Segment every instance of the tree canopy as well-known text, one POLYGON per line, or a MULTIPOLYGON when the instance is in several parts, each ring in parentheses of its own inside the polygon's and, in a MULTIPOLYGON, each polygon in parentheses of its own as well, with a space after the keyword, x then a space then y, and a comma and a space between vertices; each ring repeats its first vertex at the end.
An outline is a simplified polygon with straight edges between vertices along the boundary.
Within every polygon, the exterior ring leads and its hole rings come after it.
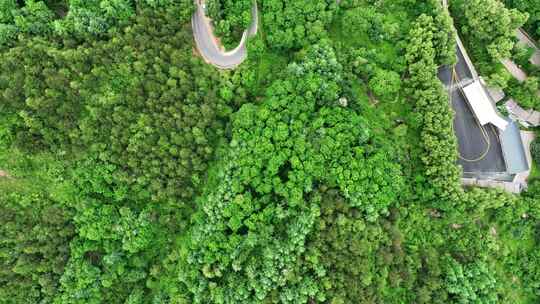
MULTIPOLYGON (((448 12, 438 0, 377 0, 257 1, 260 17, 258 34, 247 41, 247 59, 233 70, 218 69, 202 59, 192 33, 193 1, 147 0, 44 0, 0 0, 0 303, 98 304, 279 303, 310 304, 386 303, 390 304, 535 303, 540 299, 540 183, 537 170, 540 150, 537 139, 532 144, 532 168, 527 187, 521 194, 463 186, 458 145, 453 127, 455 116, 448 91, 438 78, 440 67, 456 64, 454 23, 481 74, 504 84, 507 80, 492 63, 512 54, 529 73, 528 82, 509 82, 505 93, 535 107, 538 75, 529 64, 530 51, 514 46, 513 31, 524 23, 528 30, 535 26, 534 15, 538 6, 535 1, 454 0, 448 12)), ((224 48, 235 45, 251 18, 252 1, 207 0, 203 3, 224 48)))

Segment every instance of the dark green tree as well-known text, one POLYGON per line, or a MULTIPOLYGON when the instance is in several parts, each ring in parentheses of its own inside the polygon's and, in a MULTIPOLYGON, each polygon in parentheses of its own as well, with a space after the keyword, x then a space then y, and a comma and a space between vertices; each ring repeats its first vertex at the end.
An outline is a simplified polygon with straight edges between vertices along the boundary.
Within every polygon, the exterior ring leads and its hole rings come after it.
POLYGON ((75 230, 71 220, 72 212, 60 205, 44 191, 38 190, 17 190, 12 181, 6 181, 4 177, 0 182, 0 219, 2 223, 0 230, 0 295, 5 303, 51 303, 58 291, 60 277, 63 273, 70 254, 69 242, 75 235, 75 230))

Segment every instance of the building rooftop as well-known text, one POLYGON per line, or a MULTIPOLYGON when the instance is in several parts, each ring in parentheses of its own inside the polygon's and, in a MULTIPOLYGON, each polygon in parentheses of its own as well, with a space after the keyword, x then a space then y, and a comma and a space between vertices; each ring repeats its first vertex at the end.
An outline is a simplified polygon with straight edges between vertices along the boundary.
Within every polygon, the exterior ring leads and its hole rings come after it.
POLYGON ((462 89, 470 105, 473 112, 481 125, 492 124, 502 131, 504 131, 508 124, 508 121, 501 117, 497 111, 494 104, 491 101, 484 87, 478 79, 462 89))
POLYGON ((529 170, 529 166, 525 152, 523 144, 519 127, 514 121, 509 118, 505 119, 508 123, 508 124, 505 130, 500 132, 500 137, 501 145, 505 160, 507 168, 507 172, 511 174, 515 174, 527 171, 529 170))
POLYGON ((506 95, 502 89, 491 87, 486 87, 491 98, 495 103, 497 103, 504 99, 506 95))

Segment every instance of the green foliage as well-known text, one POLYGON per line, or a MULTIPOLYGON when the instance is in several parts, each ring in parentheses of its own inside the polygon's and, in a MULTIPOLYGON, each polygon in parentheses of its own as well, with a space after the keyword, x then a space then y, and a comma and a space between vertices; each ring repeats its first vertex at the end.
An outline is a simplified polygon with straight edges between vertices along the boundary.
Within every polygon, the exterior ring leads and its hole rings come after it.
POLYGON ((68 159, 75 156, 87 159, 77 162, 70 176, 63 174, 62 178, 68 179, 60 198, 75 211, 72 219, 78 232, 72 242, 64 240, 62 245, 69 246, 69 262, 62 274, 60 291, 52 294, 58 303, 114 303, 180 300, 183 294, 175 275, 175 255, 172 245, 187 223, 186 219, 193 210, 193 197, 197 186, 203 182, 207 164, 213 153, 212 145, 218 142, 224 128, 217 115, 226 115, 229 111, 213 93, 218 77, 198 60, 192 60, 189 31, 178 21, 178 10, 143 10, 133 25, 110 41, 97 41, 72 48, 36 39, 28 39, 19 47, 4 53, 3 71, 13 69, 11 74, 1 73, 3 116, 10 118, 3 137, 32 151, 41 150, 50 151, 66 157, 66 165, 72 166, 68 159), (208 75, 206 80, 195 76, 208 75))
POLYGON ((77 54, 72 51, 64 52, 58 51, 56 44, 39 39, 33 40, 24 40, 20 46, 14 47, 1 55, 1 71, 10 71, 10 73, 1 73, 0 87, 3 93, 0 97, 3 112, 18 115, 15 131, 15 137, 20 146, 31 147, 35 148, 45 144, 55 148, 59 148, 65 145, 70 137, 77 136, 76 122, 81 109, 81 102, 78 96, 79 92, 76 87, 71 87, 69 83, 78 78, 78 73, 88 71, 88 67, 82 64, 86 58, 81 52, 77 54))
POLYGON ((41 1, 29 0, 25 0, 25 6, 18 10, 14 11, 13 16, 14 22, 19 31, 30 34, 46 34, 50 29, 50 24, 52 21, 54 15, 45 4, 45 3, 41 1))
POLYGON ((5 45, 7 44, 14 39, 17 33, 17 29, 14 25, 6 24, 0 24, 0 45, 5 45))
POLYGON ((91 40, 97 37, 103 38, 112 33, 116 32, 118 27, 122 27, 129 23, 130 19, 134 17, 136 9, 142 9, 150 7, 154 9, 166 8, 176 13, 179 18, 178 22, 188 22, 193 8, 193 3, 189 0, 183 0, 179 2, 173 2, 169 0, 92 0, 84 1, 80 0, 58 1, 24 0, 24 5, 18 6, 15 0, 1 0, 0 5, 0 46, 11 46, 16 36, 15 33, 30 35, 48 36, 49 39, 84 40, 91 40))
POLYGON ((459 0, 450 2, 452 12, 459 26, 458 28, 467 44, 469 51, 478 64, 480 71, 488 75, 493 73, 493 67, 502 59, 509 58, 514 44, 515 31, 524 24, 528 16, 514 9, 507 9, 502 2, 494 0, 477 0, 467 1, 459 0))
POLYGON ((499 300, 496 289, 497 285, 496 279, 494 278, 493 273, 485 262, 475 262, 464 266, 452 258, 448 258, 446 263, 446 288, 450 296, 452 303, 483 303, 487 304, 494 303, 499 303, 499 300))
POLYGON ((457 60, 456 57, 455 32, 454 27, 453 20, 447 12, 443 10, 442 6, 437 5, 435 11, 434 22, 437 29, 433 31, 434 39, 434 47, 437 51, 436 58, 435 62, 440 65, 451 65, 455 64, 457 60))
POLYGON ((513 51, 512 49, 512 59, 520 66, 525 66, 529 65, 529 61, 534 53, 535 52, 534 48, 530 48, 529 46, 519 43, 515 43, 513 51))
POLYGON ((531 152, 534 160, 536 164, 540 164, 540 140, 536 139, 531 145, 531 152))
POLYGON ((94 51, 96 64, 91 73, 86 76, 81 84, 81 96, 86 102, 86 110, 90 113, 80 123, 82 139, 101 160, 124 169, 118 172, 116 177, 133 185, 138 193, 151 193, 154 199, 179 198, 190 198, 194 193, 193 184, 201 183, 207 164, 213 153, 212 145, 224 127, 215 119, 224 106, 217 100, 213 86, 217 82, 210 70, 199 63, 190 62, 191 49, 186 42, 190 39, 179 25, 163 29, 149 14, 122 37, 101 46, 94 51), (169 33, 178 33, 173 36, 155 35, 159 30, 165 30, 169 33), (195 76, 206 75, 206 79, 199 81, 195 76), (125 58, 139 58, 132 61, 125 58))
POLYGON ((350 37, 355 37, 355 34, 359 33, 363 33, 367 34, 370 40, 376 42, 390 38, 395 38, 399 31, 399 26, 390 18, 391 16, 380 12, 375 6, 367 6, 365 7, 359 7, 345 11, 345 16, 342 18, 344 34, 350 37))
POLYGON ((487 0, 476 0, 465 3, 456 2, 456 8, 460 8, 464 10, 464 19, 458 19, 463 25, 461 29, 465 35, 467 35, 473 45, 483 45, 483 49, 488 52, 492 59, 496 60, 509 57, 513 46, 512 37, 514 37, 514 31, 526 21, 527 15, 521 13, 516 10, 509 10, 505 8, 503 4, 497 1, 487 0))
POLYGON ((79 163, 71 173, 73 183, 71 191, 64 196, 64 200, 76 211, 73 220, 78 232, 71 244, 70 259, 61 278, 61 292, 56 295, 57 303, 127 303, 140 299, 153 299, 157 301, 162 297, 165 287, 160 285, 159 280, 165 278, 167 271, 166 264, 173 240, 169 235, 179 233, 185 217, 181 208, 166 203, 152 204, 131 199, 125 185, 116 182, 113 177, 114 167, 91 160, 87 160, 79 163))
POLYGON ((379 96, 387 100, 391 100, 399 91, 401 87, 401 82, 400 75, 395 72, 391 71, 387 71, 380 69, 375 72, 374 77, 369 80, 369 86, 375 95, 379 96))
POLYGON ((254 2, 253 0, 211 0, 206 2, 207 14, 212 20, 215 27, 215 31, 218 36, 222 37, 225 45, 237 45, 243 33, 250 25, 252 20, 251 9, 254 2))
POLYGON ((215 303, 259 303, 278 300, 284 303, 307 303, 310 299, 324 301, 325 295, 317 281, 324 278, 326 271, 318 265, 316 275, 301 267, 295 266, 305 251, 306 239, 319 215, 320 196, 310 196, 314 186, 321 183, 337 188, 354 208, 368 221, 375 221, 379 215, 388 213, 387 207, 394 201, 402 182, 399 176, 399 168, 388 159, 383 147, 376 147, 360 116, 351 110, 337 107, 335 102, 340 92, 337 75, 341 69, 328 46, 316 46, 308 50, 302 62, 290 64, 287 78, 274 82, 267 92, 267 96, 261 105, 246 104, 234 115, 232 125, 232 138, 227 155, 215 170, 205 196, 201 198, 202 212, 196 218, 197 223, 191 235, 191 250, 179 275, 193 294, 196 303, 211 301, 215 303), (227 286, 237 286, 233 290, 227 286))
POLYGON ((70 210, 60 205, 45 191, 41 189, 32 190, 26 186, 23 191, 18 191, 11 181, 0 178, 0 219, 2 223, 0 227, 0 295, 3 303, 51 303, 58 291, 60 277, 63 273, 70 253, 69 242, 76 233, 71 221, 72 214, 70 210))
MULTIPOLYGON (((520 196, 484 189, 462 189, 449 99, 436 75, 438 66, 455 62, 453 22, 438 0, 380 0, 260 1, 261 34, 248 43, 249 60, 233 71, 217 71, 195 55, 189 20, 195 4, 190 0, 126 0, 16 1, 0 0, 0 39, 5 42, 0 55, 0 303, 112 304, 173 303, 360 303, 537 303, 539 298, 540 183, 531 181, 528 190, 520 196)), ((214 0, 206 3, 217 24, 233 42, 248 22, 249 1, 214 0)), ((498 11, 480 12, 473 22, 496 29, 482 29, 505 41, 511 37, 493 22, 514 26, 514 13, 491 3, 498 11)), ((472 2, 472 7, 455 9, 468 4, 456 0, 451 3, 462 27, 467 25, 458 14, 473 14, 487 0, 472 2)), ((529 73, 531 81, 513 95, 536 92, 535 73, 529 73)), ((497 74, 497 66, 489 81, 506 82, 505 74, 497 74)), ((493 42, 480 32, 478 38, 485 44, 493 42)), ((533 143, 533 155, 538 156, 538 143, 533 143)))
POLYGON ((405 258, 405 254, 401 245, 402 237, 392 224, 385 219, 377 223, 369 223, 347 201, 337 190, 330 189, 326 190, 320 189, 316 195, 321 195, 321 215, 314 226, 314 230, 309 236, 305 261, 301 262, 312 268, 317 272, 324 272, 325 276, 321 279, 319 284, 326 290, 328 303, 353 303, 388 302, 391 298, 385 298, 384 293, 390 277, 399 276, 390 265, 402 263, 405 258))
POLYGON ((1 0, 0 3, 0 23, 12 23, 13 19, 13 13, 17 8, 17 4, 16 0, 1 0))
POLYGON ((18 33, 30 35, 48 35, 51 31, 51 26, 54 16, 53 12, 51 11, 43 1, 35 0, 24 0, 24 6, 19 8, 15 0, 2 0, 0 3, 0 47, 10 46, 18 33))
POLYGON ((457 143, 452 129, 453 115, 449 104, 447 95, 436 75, 437 67, 435 63, 436 53, 433 42, 434 38, 433 32, 435 28, 433 18, 422 14, 409 34, 410 39, 405 56, 409 65, 409 74, 408 85, 410 89, 410 97, 415 104, 416 112, 416 117, 421 129, 421 144, 424 150, 421 157, 425 167, 425 174, 436 192, 438 199, 443 201, 447 199, 454 201, 458 199, 457 195, 460 191, 460 168, 456 165, 457 155, 457 143))
POLYGON ((522 83, 514 79, 509 82, 509 86, 507 89, 508 94, 519 103, 519 105, 525 108, 529 109, 540 110, 540 97, 538 96, 539 84, 539 78, 535 77, 529 77, 522 83))
POLYGON ((326 36, 326 28, 332 20, 337 5, 335 0, 300 0, 296 1, 278 0, 266 0, 262 2, 262 22, 264 25, 267 37, 267 42, 270 47, 282 50, 291 49, 297 49, 315 43, 326 36))
POLYGON ((57 34, 64 35, 74 35, 79 37, 98 35, 103 35, 112 27, 121 22, 124 22, 134 14, 134 9, 132 5, 132 1, 124 0, 94 0, 88 1, 74 0, 70 0, 68 13, 63 19, 55 21, 54 25, 54 29, 57 34))
POLYGON ((4 90, 1 99, 5 112, 19 115, 15 137, 19 145, 34 149, 38 143, 55 151, 68 151, 78 146, 86 147, 91 154, 117 168, 114 177, 133 186, 135 193, 155 199, 190 198, 195 192, 193 185, 203 180, 207 162, 213 154, 212 144, 222 133, 223 125, 215 118, 228 110, 215 96, 214 85, 218 82, 211 70, 200 63, 191 61, 192 52, 188 42, 191 38, 181 25, 176 22, 176 14, 153 13, 148 10, 137 19, 135 24, 113 40, 97 42, 74 49, 65 49, 41 40, 28 40, 24 46, 13 48, 3 55, 2 70, 12 70, 11 74, 2 74, 0 84, 4 90), (194 77, 208 75, 207 79, 200 81, 194 77))
POLYGON ((449 15, 444 11, 440 0, 416 1, 388 1, 381 5, 375 1, 344 0, 340 2, 340 6, 346 9, 340 21, 343 34, 343 42, 347 44, 352 43, 357 47, 367 47, 374 43, 384 45, 369 48, 368 53, 369 64, 375 63, 383 63, 385 69, 389 69, 391 65, 404 64, 399 55, 404 47, 404 38, 408 35, 412 21, 422 14, 430 15, 434 18, 437 29, 433 31, 435 47, 438 51, 436 60, 437 64, 452 64, 455 60, 455 50, 453 22, 449 15), (390 48, 398 48, 399 52, 386 54, 390 48))
POLYGON ((535 1, 527 0, 504 0, 505 6, 516 9, 524 13, 527 13, 529 17, 525 25, 525 29, 535 37, 538 39, 540 36, 540 7, 535 1))

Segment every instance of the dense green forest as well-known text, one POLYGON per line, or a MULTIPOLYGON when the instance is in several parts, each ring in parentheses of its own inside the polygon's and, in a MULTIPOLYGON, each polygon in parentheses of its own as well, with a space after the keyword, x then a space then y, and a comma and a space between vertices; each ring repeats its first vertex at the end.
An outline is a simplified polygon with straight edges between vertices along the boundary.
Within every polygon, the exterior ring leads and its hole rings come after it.
MULTIPOLYGON (((535 164, 528 189, 518 196, 494 189, 462 188, 457 143, 453 128, 454 115, 447 91, 436 75, 439 67, 456 63, 454 24, 483 76, 526 102, 538 83, 514 83, 500 70, 499 59, 517 55, 513 31, 521 26, 539 39, 540 4, 533 0, 451 0, 449 12, 438 0, 258 0, 260 32, 248 42, 248 59, 234 70, 218 70, 200 57, 193 38, 191 18, 196 7, 192 0, 0 0, 0 303, 86 304, 295 303, 538 303, 540 299, 540 182, 535 164)), ((234 47, 251 21, 252 1, 206 0, 206 12, 225 48, 234 47)), ((540 159, 540 141, 531 148, 536 164, 540 159)))

